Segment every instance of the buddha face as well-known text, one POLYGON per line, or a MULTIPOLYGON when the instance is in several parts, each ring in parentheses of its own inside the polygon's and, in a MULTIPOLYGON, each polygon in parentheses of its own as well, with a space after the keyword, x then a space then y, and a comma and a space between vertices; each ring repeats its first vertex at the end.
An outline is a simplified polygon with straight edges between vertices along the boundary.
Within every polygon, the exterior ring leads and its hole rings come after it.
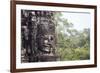
POLYGON ((51 53, 51 52, 53 48, 53 44, 54 46, 53 41, 54 43, 54 39, 53 35, 44 35, 44 37, 43 35, 39 41, 40 49, 40 50, 46 53, 51 53))
POLYGON ((51 53, 52 49, 53 49, 53 44, 54 46, 53 41, 54 43, 53 36, 54 35, 45 35, 43 45, 44 43, 44 50, 50 53, 51 53))

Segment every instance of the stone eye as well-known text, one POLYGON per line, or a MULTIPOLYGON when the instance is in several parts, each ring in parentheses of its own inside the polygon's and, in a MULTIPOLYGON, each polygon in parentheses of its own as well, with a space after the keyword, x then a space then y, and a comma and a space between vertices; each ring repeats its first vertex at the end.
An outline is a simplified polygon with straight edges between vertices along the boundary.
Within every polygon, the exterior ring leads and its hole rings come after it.
POLYGON ((51 40, 53 40, 53 37, 51 37, 51 40))

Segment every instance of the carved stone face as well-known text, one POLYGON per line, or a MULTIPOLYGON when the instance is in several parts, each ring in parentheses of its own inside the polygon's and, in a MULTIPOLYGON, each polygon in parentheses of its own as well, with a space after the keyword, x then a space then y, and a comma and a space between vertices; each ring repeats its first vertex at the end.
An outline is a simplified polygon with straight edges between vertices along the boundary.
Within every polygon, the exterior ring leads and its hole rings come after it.
POLYGON ((44 52, 51 53, 51 52, 53 48, 53 44, 54 46, 53 41, 54 43, 54 39, 53 35, 44 35, 43 38, 40 39, 44 41, 41 41, 41 44, 42 48, 41 48, 44 52))
MULTIPOLYGON (((39 21, 41 21, 36 23, 38 23, 37 28, 37 38, 38 42, 37 40, 38 44, 38 49, 42 51, 40 52, 51 53, 52 49, 54 49, 53 45, 54 46, 55 45, 54 43, 55 41, 54 40, 55 36, 54 38, 55 29, 55 25, 52 23, 50 22, 52 22, 51 19, 52 16, 50 12, 41 12, 40 15, 41 15, 39 21)), ((38 15, 38 17, 39 17, 39 16, 38 15)))
POLYGON ((51 53, 51 51, 55 48, 52 46, 56 45, 53 43, 55 42, 54 39, 54 35, 50 34, 45 34, 43 35, 39 35, 38 38, 38 49, 42 51, 41 52, 47 53, 51 53))

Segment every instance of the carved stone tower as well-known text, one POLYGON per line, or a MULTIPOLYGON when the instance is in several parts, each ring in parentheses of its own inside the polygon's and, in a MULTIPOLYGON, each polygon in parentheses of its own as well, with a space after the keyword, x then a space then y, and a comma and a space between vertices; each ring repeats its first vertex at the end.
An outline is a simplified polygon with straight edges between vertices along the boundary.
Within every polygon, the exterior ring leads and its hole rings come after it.
POLYGON ((21 38, 22 42, 22 53, 25 49, 26 52, 23 54, 22 55, 22 59, 21 57, 22 62, 43 62, 52 61, 56 61, 58 57, 56 55, 55 49, 56 41, 55 28, 54 17, 54 13, 56 12, 50 11, 40 11, 26 10, 22 10, 21 13, 22 17, 21 15, 21 25, 22 29, 21 27, 22 31, 21 29, 22 39, 21 38))

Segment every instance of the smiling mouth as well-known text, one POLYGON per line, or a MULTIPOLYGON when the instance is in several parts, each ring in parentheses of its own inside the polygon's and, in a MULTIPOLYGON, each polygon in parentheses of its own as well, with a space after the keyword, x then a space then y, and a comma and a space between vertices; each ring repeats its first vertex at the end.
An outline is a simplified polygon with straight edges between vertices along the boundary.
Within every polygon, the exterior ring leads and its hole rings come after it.
POLYGON ((50 45, 46 44, 45 43, 43 50, 47 52, 50 52, 50 45))

